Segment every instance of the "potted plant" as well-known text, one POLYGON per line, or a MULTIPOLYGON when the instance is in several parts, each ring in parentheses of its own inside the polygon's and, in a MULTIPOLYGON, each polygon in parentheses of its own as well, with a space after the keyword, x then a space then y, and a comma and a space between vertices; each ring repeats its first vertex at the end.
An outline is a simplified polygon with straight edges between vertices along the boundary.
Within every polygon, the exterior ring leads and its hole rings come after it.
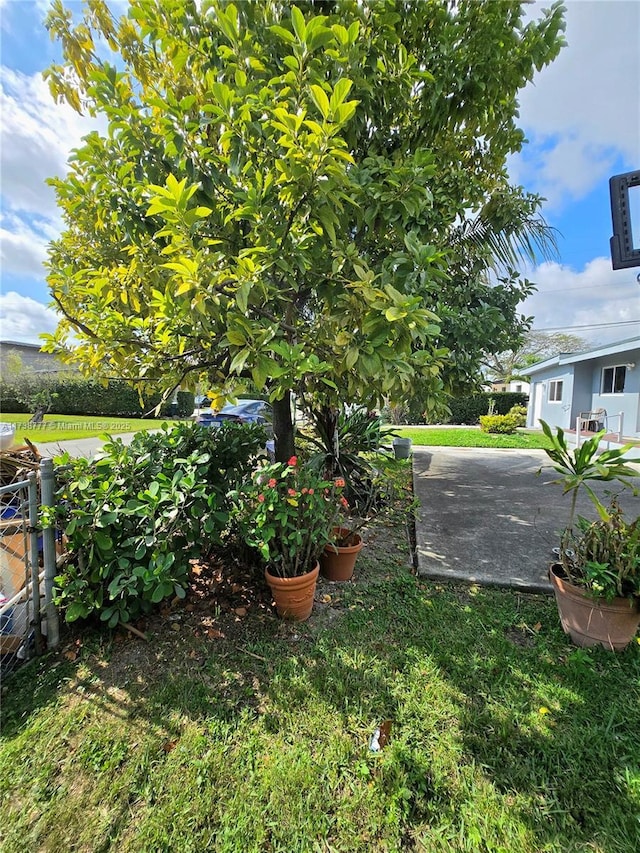
POLYGON ((241 530, 247 543, 259 552, 265 564, 265 578, 273 593, 278 614, 282 617, 302 621, 310 617, 319 569, 319 558, 337 520, 340 495, 342 486, 322 478, 310 468, 299 464, 297 457, 293 456, 288 462, 263 465, 254 472, 250 484, 232 493, 241 530))
POLYGON ((640 518, 628 523, 624 519, 615 496, 608 508, 603 505, 591 487, 590 481, 618 482, 633 489, 632 479, 639 475, 629 464, 640 462, 638 458, 623 458, 633 445, 597 453, 603 430, 573 450, 569 449, 562 428, 553 434, 548 424, 541 420, 543 431, 553 446, 546 450, 555 470, 563 476, 551 482, 562 485, 565 494, 572 492, 568 525, 562 533, 559 551, 560 561, 551 565, 549 575, 553 586, 562 626, 575 644, 581 646, 601 645, 612 650, 622 650, 631 641, 640 623, 640 518), (575 519, 576 502, 580 488, 585 490, 597 511, 599 518, 591 522, 581 517, 575 519))
MULTIPOLYGON (((378 493, 373 484, 363 504, 359 505, 359 510, 355 515, 344 495, 340 495, 340 511, 342 516, 334 527, 332 532, 331 541, 326 544, 320 558, 320 572, 325 579, 332 581, 346 581, 351 580, 358 555, 363 547, 362 537, 359 531, 367 522, 378 493)), ((340 488, 344 488, 346 482, 339 476, 335 481, 335 485, 340 488)))
MULTIPOLYGON (((355 519, 349 512, 349 504, 345 497, 340 495, 340 507, 345 514, 333 528, 331 540, 326 544, 320 557, 320 571, 327 580, 340 582, 350 580, 353 574, 357 556, 363 546, 362 537, 358 532, 367 520, 366 516, 355 519)), ((341 489, 345 487, 345 479, 337 478, 334 482, 336 487, 341 489)))

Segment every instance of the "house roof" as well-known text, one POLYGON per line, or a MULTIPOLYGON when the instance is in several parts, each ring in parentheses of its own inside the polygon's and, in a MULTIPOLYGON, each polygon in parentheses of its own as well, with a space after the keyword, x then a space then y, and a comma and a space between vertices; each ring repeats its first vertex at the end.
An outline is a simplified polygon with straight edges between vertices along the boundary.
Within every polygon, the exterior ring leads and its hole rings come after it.
POLYGON ((591 350, 583 352, 563 353, 553 356, 543 361, 528 367, 527 370, 528 374, 534 374, 550 367, 568 365, 576 363, 624 353, 635 350, 640 348, 640 336, 617 342, 591 350))
POLYGON ((6 340, 0 340, 0 346, 4 346, 19 347, 31 349, 40 350, 42 345, 40 344, 25 342, 6 340))

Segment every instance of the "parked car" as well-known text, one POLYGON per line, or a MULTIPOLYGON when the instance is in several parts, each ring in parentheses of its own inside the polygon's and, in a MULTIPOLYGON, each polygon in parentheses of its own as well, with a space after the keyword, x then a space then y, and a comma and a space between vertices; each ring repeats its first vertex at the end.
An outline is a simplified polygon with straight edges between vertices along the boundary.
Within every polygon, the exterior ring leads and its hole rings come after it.
POLYGON ((241 400, 236 404, 226 404, 219 412, 215 412, 210 409, 202 409, 195 419, 197 423, 215 428, 220 427, 223 422, 228 421, 240 423, 261 423, 270 426, 272 422, 272 409, 269 403, 262 400, 241 400))

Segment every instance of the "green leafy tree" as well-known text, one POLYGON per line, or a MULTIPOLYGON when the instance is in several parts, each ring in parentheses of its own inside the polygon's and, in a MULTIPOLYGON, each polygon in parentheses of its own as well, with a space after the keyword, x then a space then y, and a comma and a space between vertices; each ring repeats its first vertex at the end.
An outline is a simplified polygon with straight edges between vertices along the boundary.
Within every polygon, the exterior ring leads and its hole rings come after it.
MULTIPOLYGON (((303 391, 310 408, 332 412, 342 398, 371 404, 403 397, 417 375, 436 401, 442 392, 446 352, 434 292, 452 291, 440 301, 454 313, 465 297, 448 278, 447 244, 456 223, 496 194, 513 195, 505 173, 505 156, 521 147, 523 135, 516 125, 518 89, 557 54, 562 42, 562 7, 557 3, 537 21, 523 24, 520 2, 381 2, 231 3, 224 0, 131 0, 128 15, 116 22, 103 0, 90 0, 79 23, 55 0, 47 25, 63 47, 64 63, 47 71, 52 92, 76 108, 107 117, 108 134, 92 133, 71 160, 68 177, 54 182, 67 227, 51 250, 49 286, 63 319, 50 348, 64 348, 72 331, 75 345, 66 356, 90 371, 114 371, 139 383, 162 380, 170 387, 205 376, 210 388, 228 394, 252 384, 273 399, 277 458, 285 461, 293 451, 290 394, 303 391), (114 65, 98 55, 99 37, 118 56, 114 65)), ((512 329, 518 322, 512 310, 494 321, 512 329)), ((471 324, 467 338, 478 353, 482 349, 471 324)))
POLYGON ((56 371, 36 371, 33 367, 24 364, 21 356, 17 353, 10 353, 6 360, 1 379, 6 384, 8 393, 30 411, 31 415, 30 423, 39 423, 51 409, 58 395, 55 389, 62 379, 69 377, 63 373, 56 371))
POLYGON ((486 359, 486 366, 495 380, 507 382, 514 378, 527 378, 527 368, 533 364, 561 353, 572 353, 583 352, 592 348, 592 344, 577 335, 565 333, 548 333, 531 331, 525 335, 520 345, 493 355, 489 354, 486 359))

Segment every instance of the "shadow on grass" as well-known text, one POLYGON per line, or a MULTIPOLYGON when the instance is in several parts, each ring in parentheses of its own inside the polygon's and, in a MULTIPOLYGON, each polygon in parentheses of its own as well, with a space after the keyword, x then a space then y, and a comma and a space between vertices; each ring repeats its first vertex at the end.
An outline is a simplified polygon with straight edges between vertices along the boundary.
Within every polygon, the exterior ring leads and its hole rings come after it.
MULTIPOLYGON (((80 665, 65 662, 48 671, 46 660, 15 676, 17 687, 6 716, 4 739, 19 733, 37 713, 67 696, 91 706, 92 719, 108 727, 111 719, 144 731, 154 746, 154 774, 167 760, 189 721, 209 732, 231 732, 248 723, 254 726, 263 744, 272 736, 315 755, 338 732, 348 744, 339 778, 344 782, 358 774, 385 801, 395 803, 405 850, 429 849, 431 827, 446 827, 452 839, 465 834, 470 846, 449 849, 506 849, 503 822, 510 819, 525 826, 532 840, 527 850, 597 850, 603 853, 630 853, 640 846, 640 755, 636 741, 640 725, 640 648, 636 645, 621 655, 573 649, 563 637, 551 599, 508 592, 421 583, 409 573, 402 533, 388 532, 362 554, 354 583, 321 586, 318 596, 330 595, 330 604, 318 605, 309 623, 292 627, 269 618, 236 620, 234 634, 211 642, 183 630, 158 635, 151 643, 132 642, 86 653, 80 665), (392 721, 391 741, 377 760, 368 751, 369 736, 384 718, 392 721)), ((96 734, 78 750, 85 767, 111 770, 112 755, 96 734)), ((124 819, 122 809, 113 819, 118 826, 124 819)))

